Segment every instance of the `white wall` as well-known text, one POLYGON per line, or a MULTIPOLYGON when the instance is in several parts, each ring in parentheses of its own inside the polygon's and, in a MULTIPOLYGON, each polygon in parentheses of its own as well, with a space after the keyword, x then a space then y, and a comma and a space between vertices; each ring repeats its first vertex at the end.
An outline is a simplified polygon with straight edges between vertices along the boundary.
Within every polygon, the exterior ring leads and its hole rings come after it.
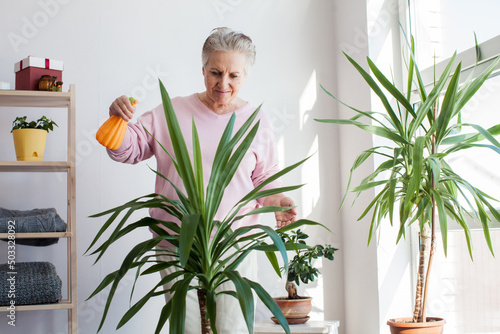
MULTIPOLYGON (((379 333, 378 316, 378 291, 376 247, 373 243, 367 248, 367 242, 369 219, 357 221, 360 215, 369 202, 372 195, 364 192, 352 206, 353 194, 347 196, 344 207, 341 212, 342 216, 341 220, 344 288, 345 333, 379 333)), ((336 14, 336 37, 339 48, 335 50, 336 56, 336 85, 331 89, 341 100, 362 110, 370 110, 370 93, 364 81, 341 52, 345 52, 358 62, 363 63, 368 53, 369 42, 367 32, 367 1, 357 1, 343 2, 336 14)), ((340 165, 340 190, 343 194, 347 186, 347 176, 352 164, 360 152, 372 146, 371 136, 356 128, 348 126, 340 126, 335 128, 338 132, 340 147, 338 158, 340 165)), ((353 177, 351 186, 358 185, 363 176, 367 175, 372 168, 372 163, 369 159, 364 165, 360 167, 353 177)), ((351 110, 339 105, 339 118, 347 118, 354 115, 351 110)))
MULTIPOLYGON (((405 241, 404 237, 396 246, 398 227, 391 227, 387 218, 381 228, 381 232, 376 240, 377 244, 377 264, 379 301, 379 321, 380 333, 385 333, 389 330, 386 322, 389 318, 408 316, 412 315, 412 277, 410 237, 405 241)), ((370 0, 367 7, 369 50, 369 56, 384 74, 393 73, 393 77, 398 87, 402 87, 403 81, 401 51, 405 46, 403 38, 400 39, 401 26, 405 25, 405 19, 398 20, 398 15, 403 9, 398 6, 398 0, 370 0)), ((371 102, 372 110, 386 110, 377 95, 372 92, 371 102)), ((379 137, 374 137, 374 147, 388 144, 379 137)), ((382 162, 383 157, 376 157, 378 163, 382 162)), ((406 17, 402 13, 400 17, 406 17)))
MULTIPOLYGON (((355 222, 366 198, 361 198, 352 210, 349 204, 339 213, 338 209, 346 184, 346 177, 356 152, 371 145, 371 138, 350 129, 315 123, 314 119, 349 115, 319 88, 320 83, 346 101, 356 101, 358 106, 369 105, 369 93, 340 52, 350 46, 356 51, 352 56, 358 60, 367 54, 366 31, 366 6, 364 0, 338 2, 322 0, 306 1, 224 0, 202 1, 124 1, 30 0, 19 2, 0 0, 0 35, 1 39, 0 81, 9 81, 14 88, 13 64, 28 55, 64 60, 65 66, 63 77, 65 91, 71 82, 77 84, 77 182, 79 321, 81 333, 95 333, 103 308, 103 296, 84 301, 105 275, 118 266, 130 243, 149 236, 147 231, 121 243, 97 265, 92 266, 94 258, 82 255, 103 221, 87 217, 153 190, 154 177, 148 166, 155 167, 155 161, 148 161, 135 166, 123 165, 111 161, 94 138, 97 128, 107 117, 109 104, 122 93, 140 99, 139 114, 161 103, 155 77, 161 77, 171 96, 203 91, 200 60, 201 45, 212 27, 228 26, 251 35, 257 46, 257 63, 240 96, 257 104, 262 103, 274 122, 282 163, 286 166, 315 152, 306 166, 284 178, 286 184, 307 183, 304 189, 291 194, 299 205, 300 216, 322 222, 332 230, 332 234, 309 230, 317 242, 328 242, 341 249, 333 262, 324 264, 323 277, 303 291, 316 297, 314 318, 340 319, 342 333, 374 333, 378 325, 377 261, 375 247, 366 247, 367 222, 355 222)), ((61 191, 35 180, 27 181, 18 174, 10 180, 9 192, 2 186, 0 201, 2 206, 22 209, 37 206, 51 206, 53 202, 61 203, 61 191), (35 183, 36 190, 28 197, 13 191, 29 183, 35 183)), ((0 319, 0 333, 65 333, 65 312, 20 312, 16 329, 7 327, 6 321, 0 319)), ((118 332, 123 333, 152 332, 163 301, 152 302, 133 320, 118 332)), ((122 291, 116 298, 102 332, 110 334, 127 308, 132 277, 127 277, 122 291)), ((13 160, 9 125, 17 111, 7 110, 0 117, 1 160, 13 160)), ((64 248, 63 244, 43 249, 18 247, 19 257, 25 259, 55 257, 59 270, 64 271, 64 260, 57 257, 64 248)), ((282 285, 264 266, 258 273, 273 296, 283 294, 282 285)), ((139 287, 138 296, 152 284, 153 278, 139 287)), ((48 157, 57 157, 60 152, 51 152, 53 146, 48 146, 48 157)), ((258 318, 268 317, 261 309, 258 318)), ((55 146, 61 141, 52 139, 55 146)), ((60 177, 53 184, 61 184, 60 177)), ((54 205, 64 208, 64 203, 54 205)))

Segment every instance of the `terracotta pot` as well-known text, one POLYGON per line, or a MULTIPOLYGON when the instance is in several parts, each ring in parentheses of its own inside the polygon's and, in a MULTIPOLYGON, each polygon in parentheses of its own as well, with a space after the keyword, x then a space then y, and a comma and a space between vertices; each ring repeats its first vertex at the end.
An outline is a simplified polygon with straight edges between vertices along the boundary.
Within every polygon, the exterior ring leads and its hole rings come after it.
POLYGON ((24 129, 17 129, 12 131, 13 135, 16 155, 17 161, 42 161, 44 153, 47 135, 47 131, 42 129, 22 128, 24 129))
MULTIPOLYGON (((278 298, 273 298, 281 310, 287 320, 289 324, 296 324, 305 323, 309 318, 308 314, 312 309, 312 305, 311 303, 312 297, 303 297, 299 299, 289 299, 286 297, 276 297, 278 298)), ((272 320, 276 322, 278 321, 273 317, 272 320)))
POLYGON ((441 318, 427 317, 427 322, 423 323, 411 323, 412 318, 401 318, 391 319, 387 321, 388 326, 389 324, 391 334, 439 334, 443 333, 443 327, 445 323, 445 320, 441 318))

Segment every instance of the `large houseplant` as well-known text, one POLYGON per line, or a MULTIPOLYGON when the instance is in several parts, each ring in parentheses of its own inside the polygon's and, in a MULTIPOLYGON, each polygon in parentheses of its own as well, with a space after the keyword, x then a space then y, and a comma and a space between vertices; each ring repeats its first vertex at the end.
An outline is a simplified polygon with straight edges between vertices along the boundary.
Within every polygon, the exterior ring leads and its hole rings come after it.
POLYGON ((485 129, 475 124, 461 123, 460 113, 464 106, 474 95, 499 64, 500 59, 495 59, 488 68, 474 78, 470 75, 464 83, 460 84, 461 64, 456 65, 454 54, 428 93, 425 88, 414 55, 414 37, 407 42, 409 58, 407 64, 408 81, 406 89, 400 89, 380 71, 371 59, 366 58, 371 74, 345 53, 347 58, 382 102, 384 108, 380 111, 362 111, 346 104, 323 88, 327 94, 354 111, 355 115, 348 119, 322 119, 317 121, 345 125, 353 125, 369 133, 383 138, 388 144, 367 149, 360 153, 350 171, 350 177, 370 156, 377 156, 380 161, 371 173, 363 178, 359 185, 351 189, 349 177, 348 190, 357 194, 367 190, 376 192, 374 197, 361 215, 359 219, 371 214, 371 224, 368 242, 370 242, 384 220, 399 226, 398 242, 404 236, 408 226, 417 223, 423 240, 430 240, 421 244, 419 258, 415 304, 413 317, 401 321, 421 324, 431 320, 426 317, 426 306, 429 277, 436 241, 436 225, 439 224, 445 253, 447 248, 447 234, 448 218, 457 222, 464 230, 469 252, 472 256, 470 233, 466 218, 471 215, 481 222, 486 242, 493 253, 488 224, 492 217, 499 221, 500 215, 490 202, 492 198, 455 173, 446 160, 455 152, 480 147, 500 153, 500 144, 493 136, 500 134, 500 124, 485 129), (416 106, 410 101, 411 91, 417 91, 421 102, 416 106), (471 132, 465 133, 465 128, 471 132))
MULTIPOLYGON (((304 160, 284 169, 268 179, 240 200, 223 221, 214 220, 224 192, 257 132, 259 122, 254 123, 258 110, 232 135, 236 115, 232 116, 219 142, 207 188, 204 187, 200 147, 196 127, 193 121, 193 159, 189 154, 168 94, 160 80, 160 87, 166 120, 174 150, 168 153, 172 159, 185 187, 186 194, 173 184, 180 200, 170 199, 158 194, 144 196, 94 216, 111 215, 92 241, 88 251, 95 246, 98 240, 104 241, 92 254, 98 254, 96 263, 116 241, 139 228, 151 228, 159 235, 134 245, 126 256, 119 269, 106 276, 89 298, 111 285, 99 329, 101 329, 120 281, 130 269, 136 271, 135 285, 139 276, 154 274, 159 276, 158 271, 173 266, 178 269, 175 273, 162 279, 145 295, 129 308, 118 324, 118 329, 134 316, 151 298, 170 293, 173 298, 163 307, 157 323, 156 333, 160 332, 166 321, 170 319, 170 334, 184 334, 186 308, 185 299, 187 290, 197 289, 200 308, 202 333, 217 333, 216 314, 216 296, 222 293, 238 298, 249 332, 253 332, 254 306, 252 289, 279 321, 287 333, 291 332, 285 318, 271 297, 258 283, 241 276, 237 268, 250 252, 272 245, 278 249, 287 264, 286 248, 278 233, 288 231, 303 225, 320 225, 309 220, 299 220, 276 231, 266 225, 257 225, 232 229, 232 224, 245 216, 238 215, 239 210, 251 200, 299 188, 294 186, 263 190, 264 186, 300 165, 304 160), (163 209, 183 222, 180 227, 175 222, 161 221, 148 217, 132 223, 125 224, 134 210, 154 208, 163 209), (236 291, 217 291, 218 286, 227 281, 233 281, 236 291), (170 251, 160 251, 155 248, 164 239, 176 247, 170 251), (164 262, 157 259, 158 254, 166 254, 174 257, 176 261, 164 262), (177 280, 169 292, 163 289, 163 284, 177 280), (103 233, 109 230, 110 235, 105 237, 103 233)), ((289 207, 260 207, 245 215, 273 212, 289 209, 289 207)), ((275 257, 269 256, 275 270, 279 272, 278 262, 275 257)))

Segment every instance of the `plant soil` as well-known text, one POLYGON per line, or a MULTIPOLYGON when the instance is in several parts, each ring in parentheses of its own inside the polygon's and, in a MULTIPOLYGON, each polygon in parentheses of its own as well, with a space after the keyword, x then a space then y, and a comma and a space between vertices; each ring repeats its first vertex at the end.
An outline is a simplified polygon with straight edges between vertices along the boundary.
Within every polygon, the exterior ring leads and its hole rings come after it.
MULTIPOLYGON (((421 322, 415 322, 410 319, 392 319, 390 320, 396 323, 423 323, 421 322)), ((438 318, 427 318, 426 322, 429 323, 440 321, 442 321, 442 319, 438 318)))

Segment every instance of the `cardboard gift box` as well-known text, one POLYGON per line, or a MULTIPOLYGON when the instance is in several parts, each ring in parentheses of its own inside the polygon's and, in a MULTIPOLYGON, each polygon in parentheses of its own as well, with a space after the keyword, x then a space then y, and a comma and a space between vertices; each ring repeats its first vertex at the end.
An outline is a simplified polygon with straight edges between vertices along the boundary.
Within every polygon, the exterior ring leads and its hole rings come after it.
POLYGON ((15 64, 14 69, 16 75, 15 90, 38 90, 38 82, 42 75, 48 75, 55 76, 57 81, 62 81, 63 61, 58 60, 28 56, 28 57, 15 64))

